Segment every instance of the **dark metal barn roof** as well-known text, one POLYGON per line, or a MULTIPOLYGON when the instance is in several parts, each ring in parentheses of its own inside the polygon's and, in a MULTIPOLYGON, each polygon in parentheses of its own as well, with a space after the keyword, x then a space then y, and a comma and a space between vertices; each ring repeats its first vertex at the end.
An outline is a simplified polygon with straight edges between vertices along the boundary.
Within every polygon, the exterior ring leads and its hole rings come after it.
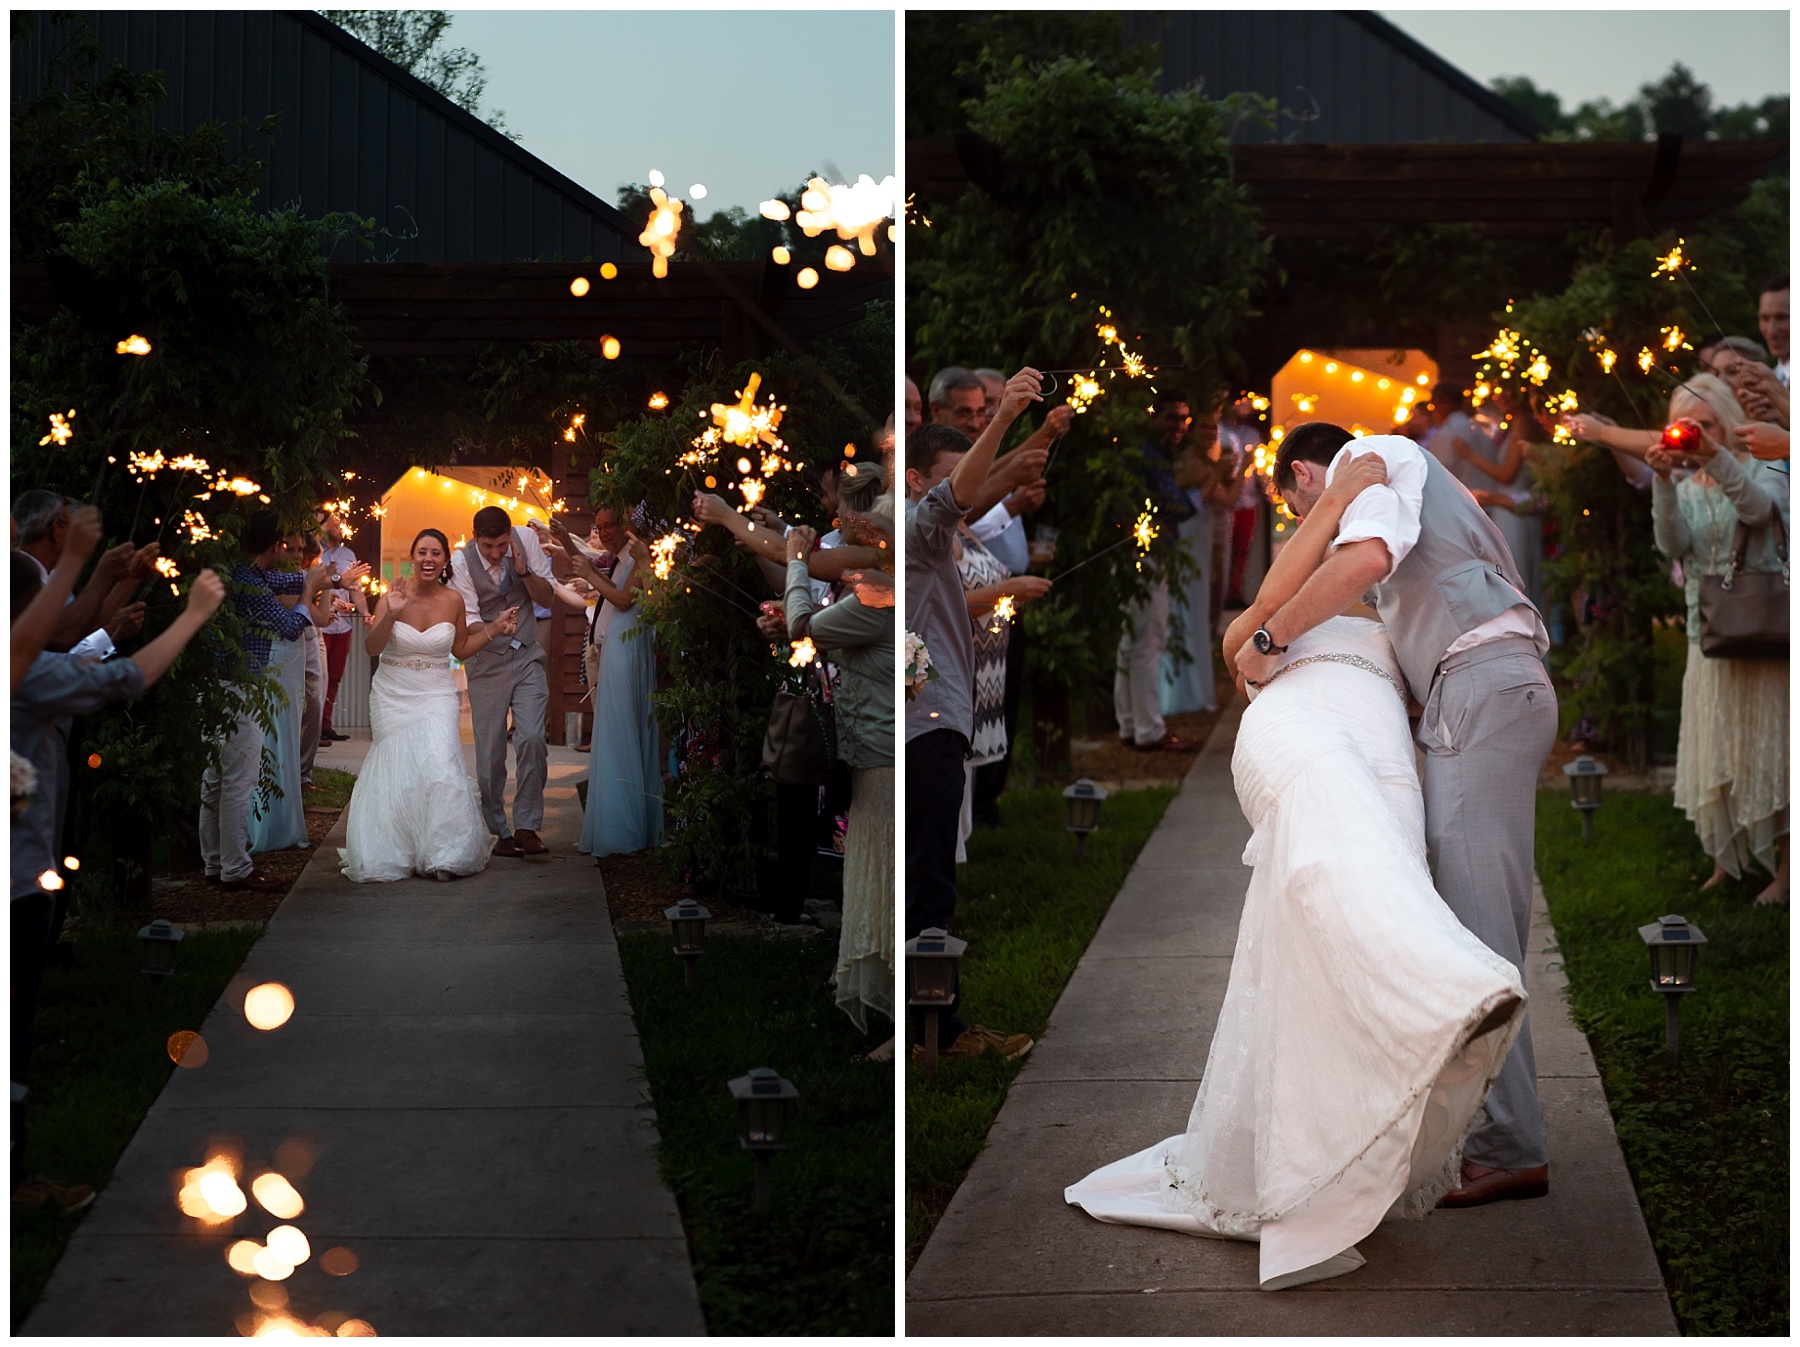
POLYGON ((1171 90, 1198 85, 1210 99, 1245 92, 1278 99, 1282 111, 1274 130, 1246 121, 1233 134, 1241 142, 1334 144, 1449 141, 1511 143, 1535 140, 1543 129, 1530 117, 1377 15, 1368 11, 1199 9, 1173 12, 1128 12, 1122 16, 1128 38, 1161 43, 1163 88, 1171 90))
MULTIPOLYGON (((298 205, 309 217, 339 211, 372 218, 394 235, 375 254, 383 260, 426 263, 505 263, 552 257, 619 262, 634 247, 638 228, 617 210, 316 13, 308 11, 201 11, 111 10, 74 13, 91 29, 109 59, 137 72, 164 71, 169 95, 157 113, 159 126, 192 128, 212 119, 224 124, 234 151, 247 151, 269 163, 263 198, 271 206, 298 205), (270 113, 282 114, 274 144, 245 144, 255 138, 235 125, 242 117, 254 124, 270 113)), ((12 98, 31 98, 43 90, 52 50, 65 39, 55 28, 57 16, 44 14, 31 38, 12 43, 12 98)))

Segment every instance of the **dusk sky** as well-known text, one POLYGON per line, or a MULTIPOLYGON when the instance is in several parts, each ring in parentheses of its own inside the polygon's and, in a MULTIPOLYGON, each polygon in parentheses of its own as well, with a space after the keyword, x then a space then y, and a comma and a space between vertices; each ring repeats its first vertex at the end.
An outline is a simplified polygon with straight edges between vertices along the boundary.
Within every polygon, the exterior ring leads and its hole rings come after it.
POLYGON ((695 182, 708 188, 706 199, 690 203, 701 218, 736 204, 754 214, 760 200, 801 185, 807 174, 834 165, 848 182, 865 172, 877 180, 895 173, 894 15, 888 11, 664 11, 455 11, 445 42, 477 52, 490 75, 483 107, 501 109, 523 147, 607 201, 616 202, 619 184, 645 181, 652 167, 665 173, 670 192, 685 199, 695 182))
POLYGON ((1541 88, 1558 93, 1566 111, 1587 100, 1605 97, 1617 105, 1632 99, 1641 85, 1657 80, 1679 60, 1713 91, 1715 106, 1760 102, 1765 96, 1789 92, 1789 20, 1787 10, 1697 10, 1689 8, 1612 10, 1382 10, 1382 16, 1484 85, 1501 75, 1527 75, 1541 88))

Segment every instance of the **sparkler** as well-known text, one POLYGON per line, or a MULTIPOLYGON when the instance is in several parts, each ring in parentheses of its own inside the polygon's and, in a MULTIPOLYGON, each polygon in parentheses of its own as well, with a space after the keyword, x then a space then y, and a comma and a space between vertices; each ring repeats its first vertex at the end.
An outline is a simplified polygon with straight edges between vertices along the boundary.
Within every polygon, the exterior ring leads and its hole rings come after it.
POLYGON ((785 408, 776 405, 772 398, 767 406, 760 406, 755 402, 761 379, 761 375, 752 371, 735 405, 713 403, 710 411, 724 441, 746 448, 760 441, 776 448, 784 447, 776 431, 785 408))
POLYGON ((799 668, 813 663, 817 653, 813 642, 810 637, 803 637, 799 641, 792 643, 792 652, 787 661, 790 667, 799 668))
POLYGON ((141 356, 149 354, 152 349, 151 343, 141 335, 133 334, 118 342, 115 347, 116 353, 123 355, 127 354, 141 356))
POLYGON ((650 194, 652 209, 647 224, 636 240, 652 253, 652 273, 658 280, 668 275, 668 259, 674 255, 684 203, 667 195, 660 184, 660 174, 653 173, 650 194))
POLYGON ((37 442, 42 447, 53 442, 58 447, 65 445, 72 436, 72 428, 69 423, 78 413, 72 408, 65 414, 51 412, 48 417, 50 428, 49 432, 37 442))
POLYGON ((989 630, 991 634, 998 634, 1002 629, 1002 624, 1009 624, 1015 618, 1015 602, 1013 596, 1003 594, 997 598, 993 611, 994 625, 990 625, 989 630))
MULTIPOLYGON (((877 255, 874 233, 892 214, 897 185, 892 175, 877 183, 870 175, 862 174, 855 184, 832 184, 821 178, 811 178, 801 197, 801 208, 793 217, 809 239, 832 228, 842 240, 855 239, 861 255, 869 257, 877 255)), ((848 270, 856 260, 843 249, 849 265, 833 269, 848 270)), ((782 214, 771 218, 787 218, 784 205, 782 214)))
POLYGON ((1161 531, 1153 523, 1154 509, 1150 501, 1146 499, 1144 512, 1140 513, 1133 528, 1133 537, 1140 549, 1140 555, 1136 560, 1136 569, 1141 571, 1143 558, 1148 555, 1153 542, 1161 531))
POLYGON ((667 580, 672 570, 675 551, 685 541, 681 532, 673 532, 657 539, 650 545, 653 573, 658 580, 667 580))
POLYGON ((1657 265, 1651 273, 1652 280, 1661 275, 1671 280, 1680 278, 1722 338, 1726 335, 1722 327, 1695 287, 1689 275, 1690 271, 1697 270, 1691 260, 1684 253, 1685 238, 1681 238, 1668 254, 1658 259, 1657 265))

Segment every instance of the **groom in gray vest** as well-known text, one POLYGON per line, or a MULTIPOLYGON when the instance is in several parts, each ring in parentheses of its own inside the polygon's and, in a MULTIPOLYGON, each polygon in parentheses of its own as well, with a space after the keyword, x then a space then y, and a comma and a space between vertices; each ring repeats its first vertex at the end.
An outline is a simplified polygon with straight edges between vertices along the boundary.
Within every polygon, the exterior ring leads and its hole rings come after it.
POLYGON ((476 748, 478 782, 485 822, 499 840, 493 854, 539 858, 549 850, 540 837, 547 766, 546 717, 548 704, 547 655, 538 642, 534 602, 549 608, 553 598, 550 562, 530 530, 515 529, 504 509, 486 506, 472 520, 472 539, 455 559, 450 583, 463 596, 467 626, 474 630, 516 608, 519 622, 514 636, 493 641, 465 662, 476 748), (505 801, 509 709, 516 774, 513 827, 508 828, 505 801))
MULTIPOLYGON (((1365 489, 1345 511, 1330 550, 1299 591, 1243 647, 1237 666, 1250 681, 1264 681, 1292 640, 1371 593, 1413 695, 1423 709, 1416 736, 1424 755, 1423 787, 1429 864, 1438 892, 1466 928, 1523 972, 1532 900, 1536 782, 1557 731, 1557 705, 1541 660, 1550 646, 1541 616, 1529 601, 1503 536, 1466 489, 1411 440, 1398 436, 1354 437, 1333 424, 1311 423, 1294 428, 1280 444, 1273 479, 1285 502, 1302 517, 1317 503, 1340 461, 1368 452, 1381 455, 1388 482, 1365 489)), ((1462 1184, 1439 1203, 1452 1208, 1547 1194, 1546 1142, 1527 1021, 1485 1101, 1486 1116, 1466 1141, 1462 1184)))

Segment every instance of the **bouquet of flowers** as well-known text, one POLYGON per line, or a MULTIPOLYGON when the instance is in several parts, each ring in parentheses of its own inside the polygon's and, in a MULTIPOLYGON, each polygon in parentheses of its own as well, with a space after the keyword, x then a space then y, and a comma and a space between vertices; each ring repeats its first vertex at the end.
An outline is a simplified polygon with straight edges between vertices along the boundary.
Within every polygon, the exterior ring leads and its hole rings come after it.
POLYGON ((904 672, 907 701, 912 700, 927 682, 937 678, 938 674, 923 640, 918 634, 907 631, 904 640, 905 663, 904 672))

